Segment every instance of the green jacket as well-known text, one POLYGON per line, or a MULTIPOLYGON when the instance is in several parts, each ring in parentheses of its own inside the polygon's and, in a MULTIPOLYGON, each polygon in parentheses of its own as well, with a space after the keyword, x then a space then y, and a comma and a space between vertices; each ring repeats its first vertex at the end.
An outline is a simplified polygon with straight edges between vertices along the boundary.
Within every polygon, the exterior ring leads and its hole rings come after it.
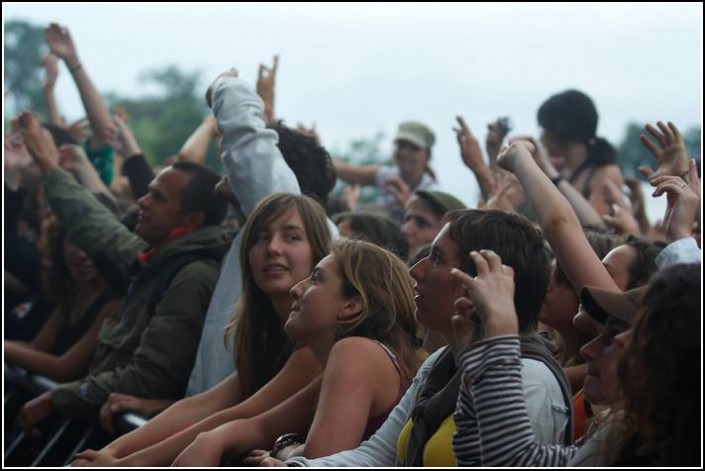
POLYGON ((45 188, 50 204, 73 242, 93 258, 100 258, 110 263, 130 286, 121 306, 105 322, 99 334, 99 344, 88 376, 78 381, 61 385, 52 391, 52 404, 58 413, 66 417, 94 415, 112 391, 144 398, 182 398, 194 360, 206 311, 218 276, 220 260, 231 244, 231 236, 218 227, 203 227, 174 241, 155 254, 144 268, 135 271, 137 255, 148 247, 146 242, 128 230, 99 202, 67 173, 59 169, 45 175, 45 188), (202 257, 184 266, 174 277, 150 316, 148 306, 153 287, 161 269, 173 256, 194 252, 202 257))

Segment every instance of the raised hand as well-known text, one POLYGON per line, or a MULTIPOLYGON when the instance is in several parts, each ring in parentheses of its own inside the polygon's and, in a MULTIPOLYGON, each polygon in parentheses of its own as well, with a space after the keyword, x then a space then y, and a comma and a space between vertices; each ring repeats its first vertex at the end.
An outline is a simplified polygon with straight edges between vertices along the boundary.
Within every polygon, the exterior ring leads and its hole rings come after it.
POLYGON ((601 217, 606 223, 615 228, 616 234, 640 234, 640 227, 633 215, 631 203, 623 194, 619 188, 611 180, 606 180, 602 187, 605 200, 608 205, 612 208, 613 214, 605 214, 601 217))
POLYGON ((503 176, 499 181, 494 192, 487 201, 482 204, 481 209, 490 210, 498 210, 509 213, 515 212, 516 210, 513 201, 518 198, 515 196, 516 192, 521 192, 521 187, 515 179, 511 179, 503 176))
POLYGON ((46 41, 52 53, 64 60, 71 71, 80 65, 76 48, 69 31, 66 27, 63 27, 56 23, 51 23, 45 31, 45 35, 46 41))
POLYGON ((499 118, 495 122, 487 124, 488 131, 486 136, 485 145, 488 156, 491 164, 494 164, 501 149, 504 140, 511 129, 509 125, 508 118, 499 118))
POLYGON ((523 135, 521 136, 514 137, 508 142, 511 144, 515 142, 523 141, 531 144, 535 150, 532 152, 532 156, 538 165, 545 174, 551 178, 558 176, 559 173, 555 166, 543 147, 534 137, 527 135, 523 135))
POLYGON ((409 187, 400 177, 393 177, 384 181, 383 186, 383 190, 394 197, 399 206, 404 207, 412 195, 411 189, 409 187))
POLYGON ((116 109, 113 118, 113 126, 106 129, 106 134, 105 139, 114 149, 126 157, 142 153, 142 151, 131 129, 127 124, 128 118, 127 113, 122 109, 116 109))
POLYGON ((657 177, 669 175, 674 176, 683 176, 688 170, 688 158, 686 152, 685 142, 679 130, 670 120, 667 125, 660 121, 657 124, 658 129, 650 124, 645 125, 646 131, 657 141, 658 145, 653 143, 644 133, 639 136, 640 141, 654 157, 658 166, 656 171, 647 166, 640 167, 639 170, 647 179, 652 180, 657 177))
POLYGON ((45 92, 54 88, 58 75, 58 57, 54 54, 50 53, 41 58, 41 64, 45 70, 45 75, 44 79, 43 88, 45 92))
POLYGON ((206 93, 206 101, 209 108, 212 107, 212 96, 216 84, 221 78, 232 77, 238 77, 239 73, 237 69, 233 67, 227 71, 223 72, 216 77, 209 86, 206 93))
POLYGON ((89 123, 88 118, 84 117, 77 120, 68 125, 67 130, 71 135, 76 142, 81 143, 85 140, 86 136, 87 129, 89 128, 89 123))
POLYGON ((89 160, 85 151, 81 146, 69 144, 64 144, 59 149, 59 163, 61 167, 70 172, 75 173, 82 171, 85 165, 92 165, 89 160))
POLYGON ((667 235, 670 241, 674 241, 691 236, 700 203, 700 182, 697 176, 697 168, 694 160, 689 161, 689 183, 685 182, 682 178, 674 176, 660 176, 651 180, 652 184, 656 186, 653 196, 657 197, 665 193, 667 194, 667 206, 664 217, 667 235))
POLYGON ((504 148, 500 153, 497 160, 497 164, 499 167, 514 173, 514 169, 519 159, 533 158, 533 154, 536 152, 536 148, 530 141, 524 140, 512 140, 509 146, 504 148))
POLYGON ((461 116, 455 116, 460 127, 452 129, 456 132, 457 141, 461 151, 461 156, 465 164, 469 169, 474 170, 485 165, 485 164, 479 142, 472 133, 461 116))
POLYGON ((452 269, 451 273, 466 286, 468 298, 459 298, 456 302, 456 315, 453 319, 454 328, 457 338, 460 325, 470 322, 477 323, 479 319, 484 324, 484 330, 486 338, 502 335, 516 335, 518 331, 518 321, 514 304, 514 270, 510 267, 502 264, 501 257, 491 250, 483 250, 479 252, 473 251, 469 254, 475 265, 477 276, 473 277, 458 269, 452 269), (458 315, 462 319, 455 319, 458 315))
POLYGON ((273 122, 275 118, 274 113, 275 83, 279 60, 279 55, 274 55, 273 65, 271 68, 267 67, 263 64, 260 64, 258 72, 258 79, 256 87, 257 94, 261 97, 264 103, 264 117, 266 122, 273 122))
POLYGON ((44 173, 54 169, 58 166, 58 150, 52 138, 43 128, 37 116, 30 112, 23 112, 19 117, 18 121, 20 130, 26 147, 35 162, 44 173))

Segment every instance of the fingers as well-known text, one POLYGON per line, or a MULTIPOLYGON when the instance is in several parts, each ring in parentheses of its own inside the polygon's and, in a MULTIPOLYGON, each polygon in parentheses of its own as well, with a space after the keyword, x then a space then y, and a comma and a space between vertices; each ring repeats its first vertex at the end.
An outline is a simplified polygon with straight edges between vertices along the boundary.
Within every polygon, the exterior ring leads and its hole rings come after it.
MULTIPOLYGON (((655 138, 659 143, 662 148, 667 146, 668 143, 665 136, 657 129, 651 124, 647 124, 644 129, 655 138)), ((663 124, 660 121, 659 124, 663 124)))
POLYGON ((273 65, 271 70, 271 74, 274 78, 275 77, 278 69, 279 61, 279 56, 278 54, 274 56, 273 65))
POLYGON ((651 183, 657 186, 652 196, 656 197, 659 196, 666 192, 672 193, 672 196, 678 196, 683 194, 690 189, 685 181, 679 177, 666 176, 657 178, 651 183))
POLYGON ((77 453, 74 455, 74 459, 91 460, 91 461, 95 459, 99 453, 95 450, 91 449, 87 449, 77 453))
POLYGON ((668 123, 668 127, 672 134, 675 141, 682 140, 683 138, 680 132, 676 126, 675 125, 675 124, 669 121, 668 123))
POLYGON ((451 319, 451 323, 454 335, 458 344, 465 346, 471 342, 473 334, 480 323, 480 319, 468 298, 463 297, 457 299, 455 303, 455 313, 451 319))
POLYGON ((606 180, 603 186, 607 198, 609 203, 613 203, 627 209, 629 205, 627 200, 621 190, 614 182, 610 180, 606 180))
POLYGON ((465 122, 463 117, 461 116, 456 116, 456 120, 457 120, 460 127, 460 131, 464 133, 471 134, 469 129, 465 122))
POLYGON ((650 180, 654 173, 654 170, 648 166, 640 166, 639 168, 638 166, 638 171, 648 180, 650 180))
POLYGON ((646 135, 642 134, 639 137, 640 142, 645 146, 650 153, 656 157, 660 156, 661 151, 646 135))
POLYGON ((269 456, 269 452, 265 450, 255 449, 250 452, 249 454, 243 461, 246 465, 253 466, 259 466, 265 458, 269 456))
POLYGON ((667 145, 674 142, 675 138, 671 130, 667 125, 660 121, 658 121, 657 124, 658 127, 661 131, 664 137, 666 144, 667 145))
POLYGON ((279 62, 279 55, 274 55, 273 66, 270 68, 262 64, 259 65, 258 74, 258 79, 266 78, 268 77, 274 79, 276 76, 277 71, 279 62))
POLYGON ((99 421, 103 430, 111 437, 115 435, 113 425, 113 414, 112 414, 110 402, 108 400, 101 408, 99 414, 99 421))
POLYGON ((634 178, 630 178, 628 177, 623 180, 632 193, 633 194, 635 194, 637 190, 640 190, 640 184, 638 180, 634 178))
POLYGON ((260 79, 264 77, 265 72, 267 69, 265 65, 264 64, 260 64, 258 70, 258 79, 260 79))

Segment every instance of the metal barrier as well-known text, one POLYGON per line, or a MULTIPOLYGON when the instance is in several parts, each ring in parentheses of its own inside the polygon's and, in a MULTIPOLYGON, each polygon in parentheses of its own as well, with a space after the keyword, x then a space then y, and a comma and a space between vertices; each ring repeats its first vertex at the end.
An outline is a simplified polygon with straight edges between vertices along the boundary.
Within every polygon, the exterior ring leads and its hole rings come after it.
MULTIPOLYGON (((77 452, 87 448, 100 448, 112 440, 104 434, 96 418, 92 420, 78 418, 74 419, 64 419, 54 418, 39 426, 40 437, 28 437, 19 426, 17 418, 20 411, 25 402, 57 386, 57 383, 43 376, 30 373, 16 366, 4 364, 4 452, 3 466, 67 466, 77 452)), ((134 413, 125 413, 114 416, 115 431, 119 434, 124 434, 145 424, 147 419, 134 413)))

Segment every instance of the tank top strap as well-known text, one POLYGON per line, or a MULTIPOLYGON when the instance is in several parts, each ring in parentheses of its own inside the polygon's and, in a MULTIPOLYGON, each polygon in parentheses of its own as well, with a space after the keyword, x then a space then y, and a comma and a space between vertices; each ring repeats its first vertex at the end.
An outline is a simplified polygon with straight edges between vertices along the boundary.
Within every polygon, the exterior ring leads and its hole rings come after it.
POLYGON ((376 340, 375 341, 386 353, 389 357, 396 369, 399 374, 401 375, 401 368, 397 357, 387 346, 380 342, 376 340))

